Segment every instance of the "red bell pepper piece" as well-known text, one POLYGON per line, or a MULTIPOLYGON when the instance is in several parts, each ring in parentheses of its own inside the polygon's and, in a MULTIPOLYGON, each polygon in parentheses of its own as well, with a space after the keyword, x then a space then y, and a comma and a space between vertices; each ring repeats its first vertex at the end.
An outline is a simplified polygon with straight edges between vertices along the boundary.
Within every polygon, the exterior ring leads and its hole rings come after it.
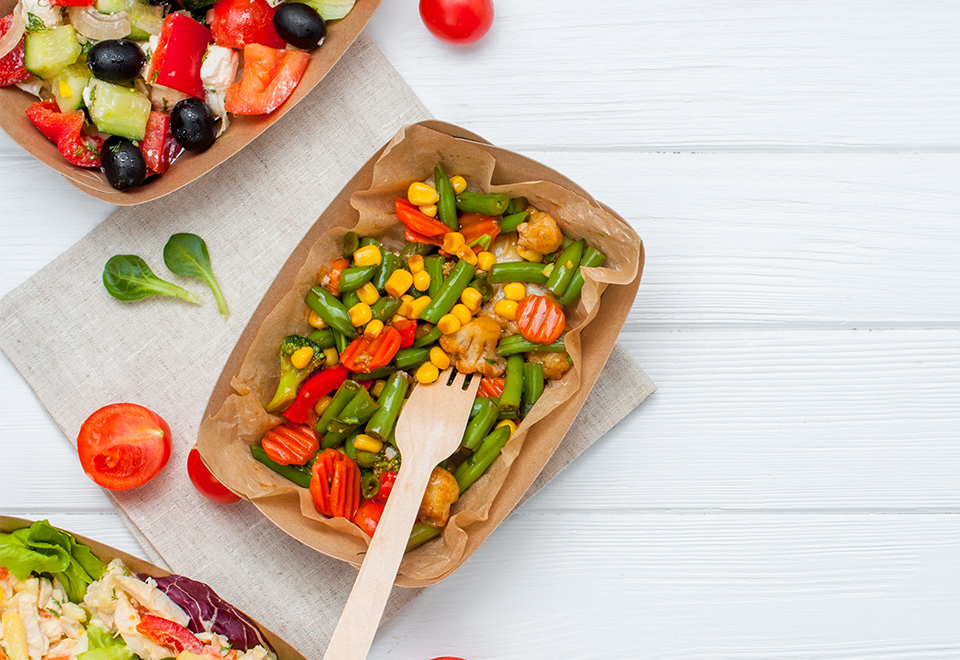
POLYGON ((264 0, 218 0, 213 6, 213 15, 210 25, 216 43, 221 46, 242 50, 247 44, 260 44, 277 49, 285 49, 286 43, 278 34, 272 22, 276 9, 264 0))
POLYGON ((308 424, 314 407, 319 399, 339 388, 349 375, 347 368, 339 364, 323 370, 307 379, 301 386, 294 402, 283 414, 289 421, 301 424, 308 424))
POLYGON ((267 114, 279 108, 293 92, 302 77, 310 57, 307 52, 275 49, 265 45, 248 43, 243 50, 243 76, 228 89, 225 99, 225 110, 238 115, 250 115, 267 114))
POLYGON ((386 326, 375 339, 371 341, 362 336, 353 341, 340 356, 341 363, 352 372, 368 373, 389 363, 400 349, 402 339, 399 331, 390 326, 386 326))
POLYGON ((380 488, 376 496, 374 496, 373 500, 379 502, 386 502, 395 483, 398 473, 393 471, 386 471, 379 474, 380 488))
POLYGON ((496 378, 484 376, 480 382, 477 394, 478 397, 486 397, 497 398, 502 395, 504 386, 505 379, 502 377, 496 378))
POLYGON ((85 117, 83 111, 77 111, 62 113, 54 98, 37 102, 27 108, 26 115, 31 121, 47 138, 56 143, 59 151, 68 161, 77 166, 95 168, 100 166, 100 152, 103 142, 102 138, 84 134, 85 117))
MULTIPOLYGON (((458 218, 460 225, 460 232, 464 237, 466 244, 470 244, 475 240, 486 234, 490 235, 491 243, 500 233, 499 216, 494 216, 468 213, 462 215, 458 218)), ((475 245, 475 251, 479 251, 484 248, 475 245)))
POLYGON ((415 341, 417 322, 413 320, 399 320, 394 322, 390 325, 399 332, 401 337, 400 349, 412 347, 415 341))
MULTIPOLYGON (((31 75, 24 66, 25 46, 25 36, 22 36, 18 44, 0 60, 0 87, 10 86, 28 79, 31 75)), ((13 22, 13 13, 0 19, 0 36, 4 35, 10 28, 13 22)))
POLYGON ((445 234, 451 231, 450 227, 435 219, 425 215, 415 206, 405 199, 398 197, 395 201, 395 211, 399 221, 404 224, 407 228, 418 234, 429 237, 441 237, 445 234))
POLYGON ((161 112, 151 111, 146 126, 145 136, 139 147, 144 155, 147 166, 153 173, 162 174, 166 172, 171 163, 182 150, 180 146, 173 137, 170 127, 170 116, 161 112))
POLYGON ((434 245, 440 247, 443 245, 442 237, 432 237, 424 235, 412 230, 408 227, 405 227, 405 231, 404 233, 406 241, 411 242, 421 243, 434 245))
POLYGON ((379 523, 382 516, 385 504, 375 499, 366 500, 360 505, 353 518, 353 522, 363 531, 372 538, 379 523))
POLYGON ((343 269, 350 267, 350 261, 344 258, 338 258, 331 263, 330 268, 327 274, 327 282, 324 286, 334 297, 340 297, 339 288, 339 280, 343 269))
POLYGON ((178 654, 185 650, 194 654, 202 654, 204 650, 204 645, 195 635, 182 625, 166 619, 145 613, 136 627, 137 631, 161 646, 173 650, 178 654))
POLYGON ((208 45, 214 42, 211 30, 188 16, 180 13, 171 13, 164 19, 157 47, 153 55, 147 79, 147 83, 163 85, 200 99, 205 97, 203 84, 200 77, 200 68, 208 45))
POLYGON ((95 0, 50 0, 49 4, 53 6, 91 6, 95 4, 95 0))

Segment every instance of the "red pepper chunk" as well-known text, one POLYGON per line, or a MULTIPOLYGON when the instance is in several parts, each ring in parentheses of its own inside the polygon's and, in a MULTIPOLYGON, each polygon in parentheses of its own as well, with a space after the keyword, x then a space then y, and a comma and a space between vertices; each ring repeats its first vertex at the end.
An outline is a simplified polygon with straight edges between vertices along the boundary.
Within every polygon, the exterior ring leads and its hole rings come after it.
POLYGON ((310 487, 311 496, 317 512, 329 517, 342 517, 352 520, 360 504, 361 499, 360 470, 353 460, 334 449, 327 449, 322 452, 313 466, 310 487))
POLYGON ((398 473, 393 471, 386 471, 379 474, 380 488, 374 497, 373 500, 377 502, 385 503, 389 496, 395 483, 398 473))
POLYGON ((171 163, 182 150, 180 146, 173 137, 170 127, 170 116, 161 112, 151 111, 146 125, 145 136, 140 145, 148 168, 154 173, 161 174, 166 172, 171 163))
POLYGON ((50 0, 50 5, 55 6, 91 6, 95 4, 95 0, 50 0))
POLYGON ((339 363, 338 365, 325 369, 307 379, 301 386, 294 402, 283 414, 289 421, 301 424, 307 424, 310 420, 314 406, 319 399, 340 387, 349 375, 348 369, 339 363))
POLYGON ((424 214, 415 206, 405 199, 398 197, 395 201, 395 210, 399 221, 404 224, 407 228, 418 234, 429 237, 441 237, 452 230, 449 227, 441 222, 424 214))
MULTIPOLYGON (((25 36, 22 36, 18 44, 8 53, 0 59, 0 87, 10 86, 26 80, 32 76, 26 69, 24 64, 25 50, 25 36)), ((0 36, 4 35, 10 28, 13 22, 13 13, 0 19, 0 36)))
POLYGON ((406 242, 411 242, 435 245, 441 248, 443 244, 442 237, 434 237, 426 236, 410 229, 409 227, 406 227, 404 233, 406 242))
POLYGON ((214 42, 211 30, 193 19, 181 13, 171 13, 164 19, 157 47, 153 55, 147 78, 148 83, 166 86, 202 100, 205 96, 204 89, 200 76, 202 61, 208 45, 214 42))
POLYGON ((361 373, 368 373, 389 363, 401 347, 402 339, 400 332, 391 326, 386 326, 375 339, 371 341, 362 336, 353 341, 340 356, 341 363, 351 371, 361 373))
POLYGON ((417 322, 413 320, 400 320, 392 322, 391 326, 399 332, 401 337, 400 349, 412 347, 415 341, 416 335, 417 322))
POLYGON ((273 23, 273 18, 276 11, 266 0, 218 0, 213 6, 213 17, 210 23, 212 32, 217 44, 224 47, 242 49, 248 44, 255 43, 278 49, 285 49, 286 43, 278 34, 273 23))
POLYGON ((204 650, 204 645, 193 633, 183 626, 167 619, 148 614, 144 614, 136 627, 137 631, 161 646, 175 651, 175 655, 185 650, 194 654, 202 654, 204 650))
MULTIPOLYGON (((460 215, 458 220, 460 224, 460 232, 468 245, 485 234, 490 235, 491 243, 500 233, 499 216, 494 216, 468 213, 460 215)), ((475 251, 479 251, 484 248, 475 245, 475 251)))
POLYGON ((100 166, 100 152, 103 142, 102 138, 84 134, 85 117, 83 111, 61 112, 55 100, 49 99, 32 104, 27 108, 26 115, 35 126, 49 139, 57 144, 57 148, 67 161, 77 166, 95 168, 100 166))
POLYGON ((359 507, 353 518, 353 522, 365 533, 372 538, 379 523, 382 516, 385 504, 375 499, 370 500, 365 500, 359 507))

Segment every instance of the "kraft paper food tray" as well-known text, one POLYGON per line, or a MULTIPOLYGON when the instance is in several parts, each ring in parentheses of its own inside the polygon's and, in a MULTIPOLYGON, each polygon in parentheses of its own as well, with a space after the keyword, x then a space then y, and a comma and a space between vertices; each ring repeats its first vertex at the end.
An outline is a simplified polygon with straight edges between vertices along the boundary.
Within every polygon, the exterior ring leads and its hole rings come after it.
MULTIPOLYGON (((135 573, 142 573, 155 577, 165 577, 172 573, 139 558, 75 533, 69 530, 63 529, 71 534, 82 544, 89 546, 95 555, 107 564, 114 559, 119 558, 135 573)), ((258 622, 253 620, 273 647, 279 660, 305 660, 305 658, 282 639, 258 622)), ((3 515, 0 519, 0 533, 10 533, 18 529, 31 526, 36 521, 3 515)), ((210 585, 216 591, 216 585, 210 585)))
MULTIPOLYGON (((24 110, 39 99, 13 86, 0 88, 0 127, 23 148, 43 163, 59 172, 73 185, 89 195, 115 205, 135 205, 161 197, 195 180, 233 156, 288 112, 324 78, 359 35, 376 10, 381 0, 358 0, 351 11, 344 19, 330 22, 324 44, 310 52, 310 58, 301 81, 288 100, 272 114, 256 116, 231 116, 230 126, 206 152, 196 154, 185 151, 165 174, 137 188, 119 191, 112 187, 99 169, 81 168, 71 164, 62 157, 55 143, 47 139, 26 117, 24 110)), ((17 0, 0 0, 0 17, 8 15, 17 4, 17 0)))
MULTIPOLYGON (((452 511, 464 526, 448 525, 443 536, 407 553, 395 584, 406 587, 425 587, 446 578, 468 558, 513 509, 551 457, 582 406, 611 351, 635 297, 645 261, 642 242, 627 222, 564 176, 523 156, 493 146, 475 135, 452 125, 429 121, 406 127, 360 170, 325 211, 290 256, 244 330, 213 391, 199 429, 198 446, 205 463, 228 487, 250 500, 260 511, 288 534, 317 551, 359 566, 370 540, 346 519, 325 519, 313 510, 308 494, 252 459, 248 448, 282 418, 264 413, 260 402, 271 397, 279 369, 275 350, 283 336, 304 331, 309 310, 303 303, 306 281, 315 277, 316 265, 340 250, 337 237, 355 226, 360 216, 351 199, 369 216, 380 202, 380 221, 394 223, 391 192, 369 193, 378 161, 387 169, 409 141, 422 147, 421 166, 430 161, 428 177, 437 158, 453 159, 461 175, 492 157, 495 162, 490 173, 492 186, 507 184, 538 190, 548 188, 555 196, 577 197, 577 207, 603 220, 601 229, 565 225, 575 237, 585 236, 611 257, 601 270, 611 284, 596 283, 588 273, 583 306, 596 314, 584 329, 570 331, 575 366, 541 402, 563 393, 559 400, 537 406, 504 451, 512 457, 512 465, 495 463, 487 475, 465 492, 452 511), (264 366, 263 382, 250 384, 249 371, 264 366), (519 454, 510 449, 514 441, 523 446, 519 454), (579 353, 578 331, 585 349, 579 353), (578 368, 579 382, 572 375, 578 368)), ((563 210, 545 209, 554 214, 564 226, 563 210)), ((410 178, 390 185, 405 190, 410 178)), ((600 219, 584 218, 584 225, 600 223, 600 219)))

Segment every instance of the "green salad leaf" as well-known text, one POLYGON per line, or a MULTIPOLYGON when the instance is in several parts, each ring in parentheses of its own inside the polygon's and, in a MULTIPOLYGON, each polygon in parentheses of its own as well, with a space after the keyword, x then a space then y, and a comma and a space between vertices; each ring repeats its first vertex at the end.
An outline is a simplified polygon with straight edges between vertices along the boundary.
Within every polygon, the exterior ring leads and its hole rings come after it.
POLYGON ((134 255, 115 255, 108 260, 103 270, 103 283, 109 294, 120 301, 130 301, 156 295, 172 296, 197 304, 202 304, 202 300, 194 294, 156 276, 141 257, 134 255))
POLYGON ((209 255, 205 241, 199 236, 189 233, 179 233, 171 236, 164 248, 164 261, 168 269, 172 272, 182 276, 199 278, 205 281, 211 289, 217 302, 219 310, 223 319, 228 319, 229 313, 226 302, 216 278, 213 273, 209 255))
POLYGON ((96 620, 89 625, 87 630, 88 650, 77 655, 77 660, 133 660, 137 657, 127 646, 121 637, 114 637, 96 620))

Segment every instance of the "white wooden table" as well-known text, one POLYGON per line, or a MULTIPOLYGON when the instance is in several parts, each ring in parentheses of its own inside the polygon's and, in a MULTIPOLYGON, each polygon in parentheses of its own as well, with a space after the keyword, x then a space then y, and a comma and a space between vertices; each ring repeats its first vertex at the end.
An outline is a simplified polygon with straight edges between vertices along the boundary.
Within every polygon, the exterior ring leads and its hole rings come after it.
MULTIPOLYGON (((470 658, 892 659, 960 657, 960 515, 960 467, 960 5, 952 1, 790 2, 498 0, 494 29, 479 45, 458 51, 434 40, 421 25, 415 0, 385 0, 368 32, 434 114, 562 170, 628 219, 646 241, 646 276, 621 340, 660 385, 657 393, 504 524, 458 573, 424 594, 380 630, 371 658, 418 660, 449 654, 470 658)), ((0 359, 0 507, 4 513, 45 518, 135 553, 141 553, 100 491, 83 474, 74 453, 8 362, 0 359)), ((113 209, 84 196, 0 135, 0 294, 10 291, 93 228, 113 209)))

